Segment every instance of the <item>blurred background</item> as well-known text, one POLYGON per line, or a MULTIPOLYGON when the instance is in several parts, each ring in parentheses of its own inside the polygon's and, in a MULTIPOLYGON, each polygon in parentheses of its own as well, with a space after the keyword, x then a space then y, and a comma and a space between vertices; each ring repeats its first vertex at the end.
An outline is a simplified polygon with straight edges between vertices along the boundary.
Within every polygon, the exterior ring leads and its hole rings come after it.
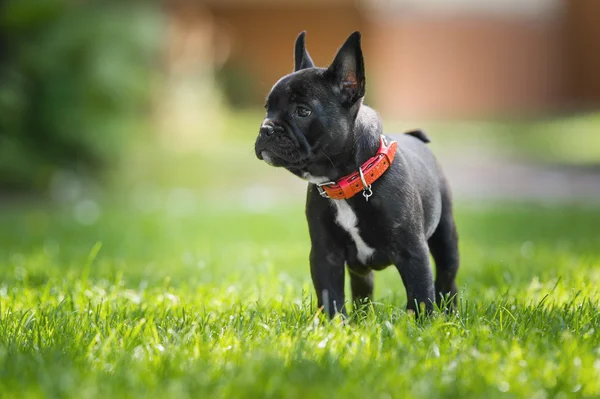
POLYGON ((423 127, 433 139, 432 145, 449 175, 458 202, 482 204, 497 201, 547 203, 557 202, 596 203, 600 195, 600 26, 594 17, 600 14, 600 3, 590 0, 505 0, 498 2, 467 0, 203 0, 124 1, 0 0, 0 205, 64 206, 81 225, 92 225, 102 216, 104 203, 128 204, 138 212, 161 212, 178 219, 200 209, 237 209, 264 214, 277 204, 303 202, 305 182, 255 159, 252 146, 263 116, 263 100, 277 78, 292 71, 294 37, 306 29, 308 49, 317 65, 326 67, 345 38, 354 30, 362 31, 367 73, 367 102, 381 113, 388 133, 423 127))
POLYGON ((427 129, 455 187, 457 198, 488 197, 511 199, 597 198, 600 193, 600 117, 596 112, 600 102, 600 27, 593 17, 600 14, 600 3, 583 0, 543 0, 490 2, 473 0, 284 0, 168 0, 153 2, 68 1, 64 0, 20 1, 2 0, 0 23, 0 195, 3 200, 43 198, 72 203, 88 195, 128 194, 150 203, 160 188, 177 187, 174 200, 208 194, 218 201, 234 197, 261 206, 282 196, 294 196, 303 191, 305 183, 253 160, 252 143, 262 117, 262 103, 274 81, 292 70, 293 41, 300 30, 307 30, 307 46, 317 65, 326 67, 347 35, 354 30, 362 31, 368 81, 367 101, 383 115, 387 132, 421 127, 427 129))

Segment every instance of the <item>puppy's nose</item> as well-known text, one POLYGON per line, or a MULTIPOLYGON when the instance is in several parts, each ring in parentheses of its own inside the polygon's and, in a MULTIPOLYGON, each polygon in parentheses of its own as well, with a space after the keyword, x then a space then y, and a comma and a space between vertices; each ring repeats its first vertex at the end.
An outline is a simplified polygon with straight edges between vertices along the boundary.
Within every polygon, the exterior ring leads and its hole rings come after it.
POLYGON ((273 126, 264 124, 265 125, 262 125, 260 129, 260 133, 267 136, 271 136, 275 131, 274 127, 273 126))
POLYGON ((266 122, 262 124, 260 129, 260 133, 266 136, 270 136, 274 134, 275 133, 280 133, 284 132, 285 129, 281 126, 277 124, 270 121, 266 121, 266 122))

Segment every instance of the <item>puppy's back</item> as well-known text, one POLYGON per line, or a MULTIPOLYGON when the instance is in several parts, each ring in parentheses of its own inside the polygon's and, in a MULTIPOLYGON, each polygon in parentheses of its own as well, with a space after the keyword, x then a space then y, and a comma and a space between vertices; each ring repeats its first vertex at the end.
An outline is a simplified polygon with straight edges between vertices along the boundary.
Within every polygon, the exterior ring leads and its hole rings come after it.
POLYGON ((417 135, 412 134, 402 134, 390 136, 398 142, 398 150, 401 154, 405 165, 408 180, 402 183, 411 187, 404 187, 404 189, 414 193, 418 193, 422 203, 424 212, 424 231, 428 239, 437 226, 441 215, 442 207, 442 196, 446 189, 446 181, 441 168, 436 159, 433 153, 428 147, 423 137, 427 137, 422 133, 417 135))
POLYGON ((436 175, 442 174, 441 170, 433 153, 428 147, 426 143, 430 142, 429 138, 425 134, 425 133, 419 130, 420 131, 413 131, 402 134, 397 134, 389 135, 398 142, 398 148, 404 155, 407 161, 414 167, 416 171, 426 169, 436 175))

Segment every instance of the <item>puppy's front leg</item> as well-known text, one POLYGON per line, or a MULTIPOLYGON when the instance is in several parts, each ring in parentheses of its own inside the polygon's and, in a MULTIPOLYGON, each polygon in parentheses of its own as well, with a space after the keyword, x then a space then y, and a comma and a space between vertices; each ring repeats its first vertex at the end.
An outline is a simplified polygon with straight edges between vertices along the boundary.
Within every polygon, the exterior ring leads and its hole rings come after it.
POLYGON ((428 247, 424 238, 420 239, 416 238, 410 242, 405 242, 403 247, 398 253, 397 258, 394 262, 400 274, 406 289, 407 299, 407 310, 418 312, 420 311, 419 307, 423 304, 427 314, 432 313, 435 300, 434 283, 430 263, 428 247))
POLYGON ((310 256, 310 263, 312 280, 315 288, 319 307, 323 307, 325 311, 332 319, 336 313, 341 313, 346 316, 344 285, 345 273, 345 259, 342 250, 335 248, 329 247, 322 241, 312 245, 310 256))

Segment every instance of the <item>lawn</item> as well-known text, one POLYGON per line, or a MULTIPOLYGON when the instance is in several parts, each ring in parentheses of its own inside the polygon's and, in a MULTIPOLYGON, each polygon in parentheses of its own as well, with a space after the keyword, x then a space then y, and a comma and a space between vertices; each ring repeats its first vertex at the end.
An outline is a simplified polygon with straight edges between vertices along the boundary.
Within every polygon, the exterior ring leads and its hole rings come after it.
POLYGON ((405 296, 400 277, 391 268, 376 275, 376 301, 367 313, 352 313, 350 323, 327 322, 317 313, 307 262, 309 246, 301 196, 293 195, 302 185, 282 172, 254 161, 249 138, 227 143, 227 153, 209 149, 197 160, 193 154, 151 158, 146 168, 125 168, 129 179, 146 183, 131 186, 131 195, 106 195, 59 204, 7 203, 0 208, 0 397, 144 398, 329 398, 474 397, 555 398, 600 397, 600 208, 526 204, 457 204, 462 263, 459 275, 460 303, 458 314, 417 321, 404 312, 405 296), (203 175, 196 173, 222 160, 226 156, 221 175, 192 189, 184 188, 203 175), (142 173, 152 174, 156 180, 150 185, 142 173), (281 193, 275 199, 264 193, 281 193))
POLYGON ((127 203, 101 206, 101 217, 92 225, 81 224, 70 209, 21 206, 6 207, 0 216, 0 276, 0 391, 3 397, 274 397, 425 397, 598 397, 600 393, 600 323, 598 286, 600 282, 600 210, 496 206, 492 208, 458 207, 462 257, 460 314, 418 322, 404 313, 405 299, 400 279, 391 268, 377 275, 376 301, 371 312, 355 314, 348 326, 326 322, 317 316, 307 265, 308 240, 302 210, 297 204, 280 205, 265 212, 236 211, 225 206, 200 206, 184 215, 145 209, 127 203))

